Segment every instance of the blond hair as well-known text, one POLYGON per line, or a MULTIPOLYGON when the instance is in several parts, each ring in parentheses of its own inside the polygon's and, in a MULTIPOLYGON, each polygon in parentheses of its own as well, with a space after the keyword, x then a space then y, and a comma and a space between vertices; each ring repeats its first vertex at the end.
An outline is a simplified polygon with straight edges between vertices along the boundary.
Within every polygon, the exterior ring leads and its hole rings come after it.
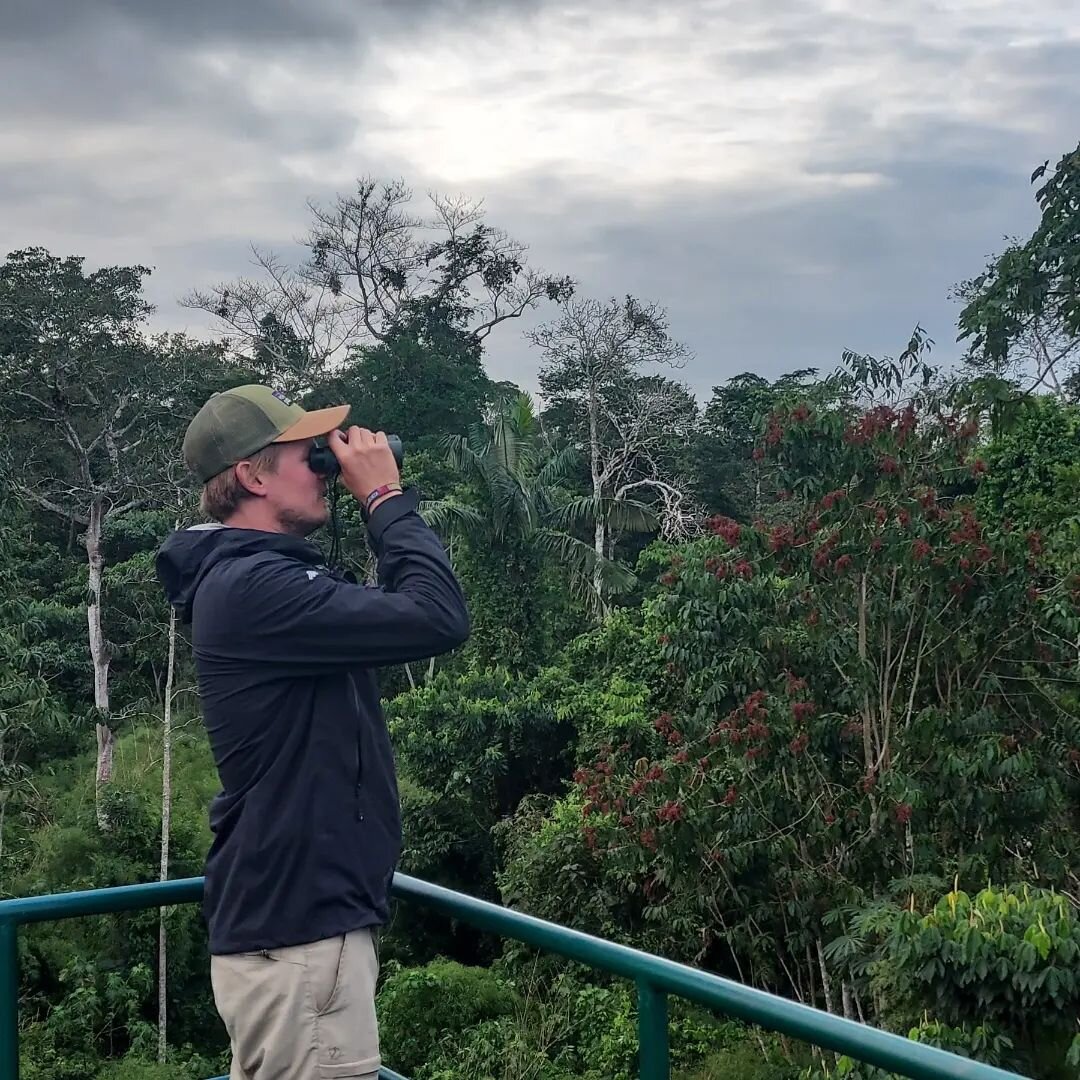
MULTIPOLYGON (((245 499, 252 497, 237 477, 235 465, 231 465, 205 483, 200 498, 200 509, 204 516, 215 521, 224 522, 236 512, 245 499)), ((251 462, 251 478, 256 478, 265 471, 272 472, 276 470, 281 444, 271 444, 244 460, 251 462)))

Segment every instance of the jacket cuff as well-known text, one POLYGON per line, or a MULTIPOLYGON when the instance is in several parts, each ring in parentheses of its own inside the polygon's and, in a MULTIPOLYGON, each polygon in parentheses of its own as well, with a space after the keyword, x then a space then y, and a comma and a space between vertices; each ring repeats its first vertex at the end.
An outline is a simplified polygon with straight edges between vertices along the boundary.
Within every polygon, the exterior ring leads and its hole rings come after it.
POLYGON ((371 514, 367 520, 367 528, 372 541, 378 546, 381 542, 383 534, 388 527, 403 516, 417 511, 419 503, 419 492, 415 489, 409 489, 400 494, 384 500, 371 514))

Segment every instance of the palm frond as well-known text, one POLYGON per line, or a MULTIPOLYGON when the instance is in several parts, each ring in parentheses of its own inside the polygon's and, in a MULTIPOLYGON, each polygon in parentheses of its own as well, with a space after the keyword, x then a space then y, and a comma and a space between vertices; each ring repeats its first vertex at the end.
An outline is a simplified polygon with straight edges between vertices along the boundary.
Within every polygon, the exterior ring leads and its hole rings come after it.
POLYGON ((418 510, 419 514, 430 527, 442 535, 458 535, 472 537, 482 536, 488 527, 487 519, 475 508, 442 500, 421 501, 418 510))
POLYGON ((633 587, 637 579, 633 571, 619 563, 598 555, 591 545, 556 529, 545 528, 537 530, 534 536, 538 546, 554 556, 570 573, 572 584, 578 589, 584 587, 591 591, 593 582, 598 576, 605 595, 624 593, 633 587))
POLYGON ((571 476, 581 457, 579 451, 574 446, 567 446, 552 455, 548 460, 537 472, 536 481, 539 486, 545 488, 554 486, 571 476))
POLYGON ((443 437, 440 444, 446 455, 446 462, 468 479, 480 479, 483 475, 483 459, 472 444, 471 440, 459 435, 448 435, 443 437))
POLYGON ((642 533, 654 530, 659 526, 659 521, 652 508, 635 500, 615 499, 603 496, 598 500, 591 496, 580 496, 551 511, 547 519, 553 527, 561 529, 579 529, 592 528, 598 519, 605 521, 609 527, 621 532, 635 532, 642 533))

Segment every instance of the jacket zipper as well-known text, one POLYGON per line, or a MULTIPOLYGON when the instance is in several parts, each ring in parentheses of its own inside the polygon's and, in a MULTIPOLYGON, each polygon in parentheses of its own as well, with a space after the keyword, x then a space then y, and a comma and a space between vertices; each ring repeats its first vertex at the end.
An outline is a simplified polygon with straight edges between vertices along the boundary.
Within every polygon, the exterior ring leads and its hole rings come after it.
POLYGON ((356 769, 354 794, 356 807, 356 817, 358 821, 363 821, 362 804, 361 800, 363 759, 362 750, 362 731, 360 725, 360 705, 358 692, 353 675, 349 672, 348 677, 352 694, 357 723, 356 740, 356 769))

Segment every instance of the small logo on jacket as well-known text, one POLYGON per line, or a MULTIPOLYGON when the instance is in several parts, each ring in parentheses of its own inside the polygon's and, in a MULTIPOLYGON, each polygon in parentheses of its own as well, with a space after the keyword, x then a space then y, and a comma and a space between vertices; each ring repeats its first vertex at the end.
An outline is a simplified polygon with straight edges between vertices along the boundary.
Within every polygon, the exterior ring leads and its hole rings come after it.
POLYGON ((282 389, 274 389, 272 392, 272 396, 290 407, 295 404, 294 400, 282 389))
POLYGON ((306 573, 309 581, 314 579, 319 576, 319 572, 316 570, 307 570, 306 573))

